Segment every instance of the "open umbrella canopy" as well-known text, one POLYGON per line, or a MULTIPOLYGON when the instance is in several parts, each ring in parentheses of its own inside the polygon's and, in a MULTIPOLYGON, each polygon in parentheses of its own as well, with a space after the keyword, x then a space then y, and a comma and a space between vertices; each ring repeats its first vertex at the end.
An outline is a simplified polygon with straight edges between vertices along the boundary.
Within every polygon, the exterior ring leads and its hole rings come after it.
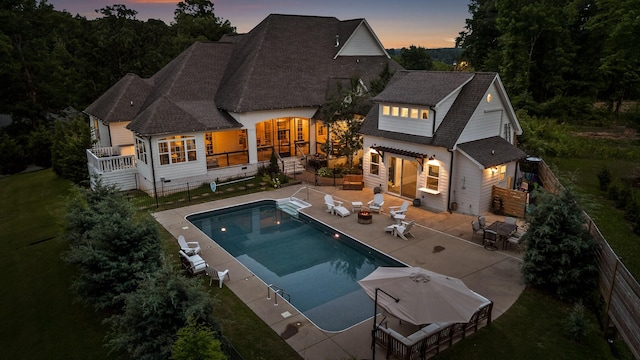
POLYGON ((360 285, 371 298, 375 300, 376 288, 377 288, 398 299, 397 302, 388 295, 378 292, 377 305, 383 308, 389 314, 400 319, 416 325, 421 325, 431 323, 458 322, 468 322, 477 309, 488 300, 469 289, 460 279, 450 277, 421 268, 415 267, 379 267, 366 277, 359 281, 360 285))

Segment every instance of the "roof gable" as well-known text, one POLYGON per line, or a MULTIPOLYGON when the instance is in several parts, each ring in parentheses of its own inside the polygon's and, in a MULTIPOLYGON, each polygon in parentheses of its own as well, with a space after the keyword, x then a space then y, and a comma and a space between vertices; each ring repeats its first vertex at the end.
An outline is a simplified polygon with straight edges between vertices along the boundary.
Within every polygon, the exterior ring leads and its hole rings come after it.
POLYGON ((84 111, 85 113, 96 117, 105 123, 116 122, 129 121, 135 117, 143 107, 144 102, 152 88, 151 81, 141 78, 137 75, 129 73, 122 78, 88 107, 84 111))
POLYGON ((265 110, 319 106, 326 102, 326 97, 328 79, 358 77, 367 83, 378 77, 385 64, 389 64, 391 72, 402 68, 384 55, 352 57, 336 56, 345 45, 341 42, 336 49, 336 34, 341 39, 348 39, 363 21, 362 19, 341 21, 333 17, 286 15, 270 15, 239 41, 220 89, 217 94, 216 101, 222 109, 238 113, 265 110))
POLYGON ((336 41, 336 47, 339 47, 339 51, 334 58, 341 56, 383 56, 390 57, 377 37, 368 24, 366 20, 362 19, 359 23, 357 27, 345 41, 344 46, 340 46, 341 37, 337 36, 336 41))

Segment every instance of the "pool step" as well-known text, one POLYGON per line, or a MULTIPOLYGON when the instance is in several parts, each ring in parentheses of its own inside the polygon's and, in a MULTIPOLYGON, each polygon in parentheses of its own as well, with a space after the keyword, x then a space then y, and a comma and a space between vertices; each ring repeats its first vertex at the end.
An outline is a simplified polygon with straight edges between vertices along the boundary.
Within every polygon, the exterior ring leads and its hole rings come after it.
POLYGON ((298 213, 300 209, 311 206, 310 204, 300 199, 293 197, 289 197, 291 198, 286 198, 277 200, 277 208, 290 215, 296 218, 298 217, 298 213))

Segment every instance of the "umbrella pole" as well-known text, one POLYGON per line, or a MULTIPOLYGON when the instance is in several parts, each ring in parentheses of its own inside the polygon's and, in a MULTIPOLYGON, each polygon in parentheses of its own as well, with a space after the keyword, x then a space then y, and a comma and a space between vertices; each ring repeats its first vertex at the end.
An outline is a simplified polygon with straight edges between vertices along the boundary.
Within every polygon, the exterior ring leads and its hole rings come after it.
POLYGON ((372 336, 372 342, 371 346, 372 350, 372 360, 375 360, 375 344, 376 346, 375 337, 376 333, 379 327, 379 326, 376 321, 377 314, 377 310, 378 292, 379 291, 385 294, 391 298, 395 300, 396 303, 398 303, 400 299, 395 297, 391 295, 385 291, 379 288, 375 288, 374 307, 373 323, 372 336))

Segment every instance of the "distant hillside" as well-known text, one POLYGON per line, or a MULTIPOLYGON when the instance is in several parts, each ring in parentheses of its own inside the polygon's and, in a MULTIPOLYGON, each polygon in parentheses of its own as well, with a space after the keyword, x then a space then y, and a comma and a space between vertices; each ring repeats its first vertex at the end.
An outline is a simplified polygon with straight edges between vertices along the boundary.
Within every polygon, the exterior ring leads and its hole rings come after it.
POLYGON ((427 49, 427 51, 431 57, 432 61, 437 61, 445 63, 451 65, 455 62, 458 61, 463 51, 463 48, 441 48, 437 49, 427 49))
MULTIPOLYGON (((427 53, 428 52, 433 62, 440 62, 451 65, 458 60, 464 49, 458 48, 437 48, 435 49, 427 49, 427 53)), ((402 49, 387 49, 387 52, 392 56, 399 56, 402 49)))

